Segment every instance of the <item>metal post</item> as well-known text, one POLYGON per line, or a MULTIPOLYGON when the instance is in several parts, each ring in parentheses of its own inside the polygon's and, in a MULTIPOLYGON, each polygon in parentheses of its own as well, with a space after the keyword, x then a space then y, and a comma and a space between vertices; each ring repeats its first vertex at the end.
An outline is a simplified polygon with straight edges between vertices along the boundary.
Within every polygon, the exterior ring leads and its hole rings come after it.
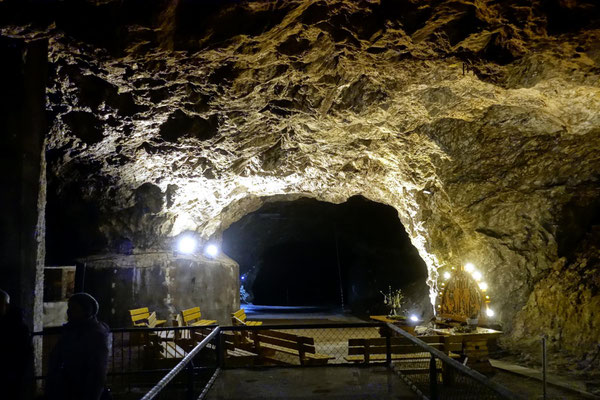
POLYGON ((546 338, 544 335, 542 338, 542 363, 543 385, 543 399, 546 400, 547 398, 547 376, 546 378, 547 370, 547 363, 546 342, 546 338))
POLYGON ((223 368, 224 360, 224 355, 226 350, 225 347, 225 338, 221 331, 219 333, 216 338, 216 342, 217 362, 217 367, 219 368, 223 368))
POLYGON ((194 400, 194 371, 193 360, 190 360, 190 361, 187 368, 188 370, 188 376, 187 395, 187 399, 190 400, 194 400))
POLYGON ((336 257, 338 273, 341 302, 342 313, 343 312, 345 311, 344 302, 344 297, 343 286, 341 268, 339 252, 338 238, 337 233, 337 228, 335 222, 334 224, 334 237, 335 241, 336 257))
POLYGON ((391 367, 392 365, 391 343, 391 331, 387 326, 382 329, 385 329, 386 335, 386 359, 388 367, 391 367))
POLYGON ((430 359, 429 372, 429 379, 430 393, 429 400, 438 400, 437 374, 436 360, 434 355, 432 354, 430 359))

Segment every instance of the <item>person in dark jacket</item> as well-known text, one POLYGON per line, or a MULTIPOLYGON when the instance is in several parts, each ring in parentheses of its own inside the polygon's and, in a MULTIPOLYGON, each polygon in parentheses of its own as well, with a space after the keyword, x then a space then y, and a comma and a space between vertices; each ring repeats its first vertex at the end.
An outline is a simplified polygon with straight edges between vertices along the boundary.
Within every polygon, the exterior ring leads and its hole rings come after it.
POLYGON ((99 308, 97 301, 90 295, 86 293, 76 293, 69 299, 67 312, 68 322, 63 326, 64 330, 50 356, 48 377, 46 389, 46 397, 50 400, 99 400, 103 398, 108 364, 109 344, 109 330, 107 325, 97 320, 96 316, 99 308))
POLYGON ((19 309, 10 306, 10 296, 4 291, 0 289, 0 361, 0 397, 15 400, 30 398, 31 394, 30 390, 32 383, 29 378, 32 372, 33 352, 32 343, 28 326, 24 323, 22 315, 19 309))

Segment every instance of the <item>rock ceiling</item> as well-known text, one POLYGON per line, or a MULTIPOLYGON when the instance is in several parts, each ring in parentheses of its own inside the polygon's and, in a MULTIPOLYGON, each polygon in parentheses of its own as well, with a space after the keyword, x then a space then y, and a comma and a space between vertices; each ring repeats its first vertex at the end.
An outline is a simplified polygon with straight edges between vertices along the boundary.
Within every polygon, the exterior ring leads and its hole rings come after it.
MULTIPOLYGON (((205 239, 218 239, 225 228, 267 201, 307 197, 337 203, 357 194, 395 207, 412 241, 429 267, 431 284, 434 288, 438 269, 470 261, 478 265, 490 283, 490 291, 505 327, 522 324, 514 316, 542 286, 563 279, 554 272, 558 261, 567 266, 587 251, 576 246, 598 220, 600 156, 600 50, 599 7, 595 2, 458 0, 320 1, 296 0, 237 3, 165 2, 142 8, 136 1, 82 2, 70 15, 63 10, 42 34, 23 24, 3 28, 3 34, 49 36, 51 70, 48 105, 52 120, 48 145, 49 181, 58 203, 72 199, 92 205, 101 218, 95 228, 110 250, 121 237, 132 241, 136 251, 166 246, 167 240, 185 231, 195 231, 205 239)), ((598 281, 580 280, 598 298, 598 281)), ((598 274, 598 261, 587 266, 598 274)), ((78 218, 61 209, 61 216, 78 218)), ((581 340, 594 341, 593 332, 581 340)))

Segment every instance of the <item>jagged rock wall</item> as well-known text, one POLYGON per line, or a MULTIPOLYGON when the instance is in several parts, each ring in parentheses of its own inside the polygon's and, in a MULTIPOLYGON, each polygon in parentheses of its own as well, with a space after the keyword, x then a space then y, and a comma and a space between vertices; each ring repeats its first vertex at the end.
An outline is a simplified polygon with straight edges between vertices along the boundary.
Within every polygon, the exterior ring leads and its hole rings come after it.
MULTIPOLYGON (((498 316, 508 329, 523 322, 519 312, 551 272, 560 256, 569 257, 574 248, 568 236, 583 237, 596 220, 571 218, 598 204, 600 160, 600 31, 597 24, 599 9, 595 2, 533 1, 319 1, 300 0, 280 2, 266 1, 207 6, 192 2, 172 2, 146 9, 139 17, 127 13, 105 26, 107 16, 136 2, 87 3, 79 12, 90 16, 87 27, 103 26, 100 35, 75 23, 63 14, 49 31, 55 83, 49 88, 49 109, 55 117, 49 145, 50 187, 49 211, 60 219, 78 218, 83 236, 49 223, 53 237, 74 237, 83 255, 126 247, 139 252, 170 246, 170 238, 190 229, 215 240, 230 224, 268 201, 309 197, 337 203, 357 194, 395 207, 404 226, 428 267, 433 288, 438 268, 473 261, 486 277, 498 316)), ((541 309, 537 319, 555 319, 555 315, 541 309)), ((30 34, 32 29, 11 27, 11 33, 30 34)), ((558 274, 568 288, 574 276, 558 274)), ((68 256, 70 249, 62 249, 56 257, 68 256)), ((536 332, 561 328, 540 326, 536 332)))

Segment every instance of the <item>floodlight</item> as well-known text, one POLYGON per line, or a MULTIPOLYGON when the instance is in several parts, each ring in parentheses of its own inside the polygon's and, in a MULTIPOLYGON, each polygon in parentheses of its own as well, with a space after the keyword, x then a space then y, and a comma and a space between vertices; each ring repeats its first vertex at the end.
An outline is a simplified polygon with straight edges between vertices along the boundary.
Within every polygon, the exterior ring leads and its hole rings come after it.
POLYGON ((465 270, 470 273, 474 271, 475 269, 475 265, 471 263, 466 263, 465 266, 465 270))
POLYGON ((419 320, 417 316, 413 315, 411 315, 410 318, 411 321, 416 322, 419 320))
POLYGON ((450 272, 445 272, 443 276, 445 277, 443 278, 447 280, 450 279, 451 275, 450 272))
POLYGON ((493 317, 495 313, 494 312, 492 309, 487 309, 486 311, 486 315, 489 317, 493 317))
POLYGON ((479 287, 482 291, 486 291, 488 288, 488 286, 486 282, 481 282, 479 283, 479 287))
POLYGON ((477 281, 480 281, 482 278, 482 274, 478 271, 474 271, 472 274, 473 278, 477 281))
POLYGON ((206 254, 212 257, 214 257, 219 253, 219 249, 216 245, 212 244, 208 244, 210 245, 206 246, 205 251, 206 254))
POLYGON ((196 249, 197 243, 195 239, 193 237, 189 236, 185 236, 181 238, 180 238, 177 245, 178 251, 184 254, 192 254, 196 249))

